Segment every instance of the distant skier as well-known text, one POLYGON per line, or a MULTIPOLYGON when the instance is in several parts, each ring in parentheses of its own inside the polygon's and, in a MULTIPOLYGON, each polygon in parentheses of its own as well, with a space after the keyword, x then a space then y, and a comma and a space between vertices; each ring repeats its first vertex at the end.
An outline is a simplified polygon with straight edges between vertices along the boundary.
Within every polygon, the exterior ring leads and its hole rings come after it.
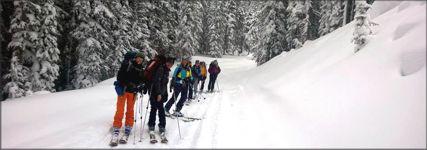
POLYGON ((196 60, 194 66, 192 68, 193 85, 192 89, 195 96, 196 95, 197 95, 198 86, 201 76, 201 71, 200 64, 199 60, 196 60))
POLYGON ((179 100, 176 105, 176 108, 174 114, 176 116, 182 117, 183 116, 181 112, 180 112, 187 98, 188 86, 191 75, 189 71, 187 71, 186 67, 188 63, 188 59, 182 59, 181 64, 177 66, 173 73, 172 78, 170 85, 170 90, 172 91, 173 89, 173 95, 168 101, 165 105, 165 111, 166 115, 170 115, 169 111, 172 106, 175 102, 179 95, 181 95, 179 100))
POLYGON ((215 60, 211 62, 209 66, 208 71, 210 75, 209 77, 208 92, 213 92, 215 83, 219 73, 221 72, 221 70, 218 64, 217 60, 215 60))
POLYGON ((200 92, 203 92, 204 86, 205 81, 207 77, 207 73, 206 64, 203 60, 201 63, 200 61, 200 69, 201 75, 200 80, 201 84, 200 88, 200 92))
POLYGON ((123 114, 124 116, 125 102, 126 104, 125 132, 123 136, 120 141, 127 141, 128 138, 134 124, 134 105, 136 98, 137 91, 142 93, 143 87, 144 89, 143 83, 144 79, 143 78, 143 71, 144 69, 142 63, 144 58, 143 53, 139 52, 134 54, 134 58, 130 58, 130 61, 123 61, 117 75, 116 90, 118 86, 121 92, 117 92, 118 95, 117 102, 116 112, 114 118, 113 127, 113 131, 112 146, 118 145, 117 144, 120 129, 122 126, 123 114))
POLYGON ((174 62, 174 58, 165 58, 165 56, 158 56, 160 63, 160 65, 155 69, 154 74, 152 80, 152 89, 150 93, 150 101, 151 109, 149 117, 148 125, 150 133, 151 134, 154 132, 156 119, 156 114, 158 110, 159 122, 159 131, 161 135, 164 134, 166 125, 165 112, 163 105, 163 103, 167 101, 168 96, 167 87, 169 76, 170 68, 173 66, 174 62))

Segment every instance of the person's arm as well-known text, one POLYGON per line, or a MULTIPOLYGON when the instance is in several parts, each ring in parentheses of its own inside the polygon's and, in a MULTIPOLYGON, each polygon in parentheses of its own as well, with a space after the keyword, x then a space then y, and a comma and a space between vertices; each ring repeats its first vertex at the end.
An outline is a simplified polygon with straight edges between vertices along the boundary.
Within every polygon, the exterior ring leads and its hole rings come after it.
POLYGON ((162 66, 160 66, 160 67, 156 69, 153 79, 152 84, 153 82, 153 93, 158 95, 153 95, 155 96, 160 95, 162 91, 161 90, 161 86, 162 82, 161 84, 162 77, 164 70, 162 66))

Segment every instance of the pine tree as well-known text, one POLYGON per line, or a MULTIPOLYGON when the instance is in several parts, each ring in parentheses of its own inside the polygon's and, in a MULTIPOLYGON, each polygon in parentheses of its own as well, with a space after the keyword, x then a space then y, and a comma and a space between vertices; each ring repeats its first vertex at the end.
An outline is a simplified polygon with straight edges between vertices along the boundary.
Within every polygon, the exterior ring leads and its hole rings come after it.
POLYGON ((307 36, 308 40, 314 40, 321 36, 319 34, 320 22, 320 18, 322 15, 320 6, 324 3, 323 1, 315 0, 311 0, 310 3, 311 3, 311 7, 309 9, 309 23, 307 36))
POLYGON ((200 16, 200 32, 198 33, 199 53, 204 54, 208 54, 210 49, 210 33, 211 29, 210 29, 212 22, 211 16, 210 14, 211 6, 209 1, 203 0, 201 1, 200 16))
POLYGON ((285 18, 286 14, 286 3, 282 1, 270 1, 265 4, 259 15, 260 24, 261 28, 259 28, 259 33, 261 33, 257 47, 258 51, 255 54, 256 61, 259 65, 264 63, 276 56, 280 54, 281 52, 289 50, 286 43, 287 43, 285 36, 287 32, 286 27, 286 22, 285 18))
POLYGON ((321 10, 320 14, 321 14, 319 31, 319 35, 322 36, 331 32, 342 26, 344 19, 344 3, 342 0, 338 1, 331 1, 323 0, 321 6, 320 5, 321 10))
POLYGON ((245 45, 245 34, 244 34, 247 30, 247 28, 245 20, 245 14, 242 2, 241 1, 237 1, 236 4, 236 11, 234 12, 235 22, 232 39, 233 47, 233 54, 236 54, 236 51, 238 55, 242 54, 246 46, 245 45))
POLYGON ((73 12, 77 20, 77 25, 72 32, 72 36, 79 41, 76 52, 78 57, 77 65, 74 68, 76 74, 73 80, 74 86, 76 88, 84 88, 92 86, 102 80, 108 78, 108 74, 107 73, 110 68, 105 64, 105 60, 110 49, 112 49, 112 41, 109 31, 112 30, 108 28, 114 15, 110 11, 101 1, 96 0, 92 1, 84 0, 76 0, 73 12))
POLYGON ((371 7, 371 5, 363 1, 358 1, 356 2, 355 23, 355 30, 354 30, 352 42, 354 42, 354 44, 356 44, 355 48, 355 52, 357 52, 366 45, 368 38, 368 37, 372 32, 370 28, 370 20, 369 15, 367 12, 371 7))
POLYGON ((36 65, 33 66, 33 61, 38 59, 36 57, 37 47, 40 41, 39 39, 40 21, 37 16, 41 11, 40 6, 36 4, 29 1, 23 0, 14 0, 15 11, 11 23, 10 32, 13 33, 12 40, 8 45, 9 50, 12 51, 12 56, 9 73, 5 75, 5 79, 9 81, 3 89, 5 93, 8 93, 8 98, 15 98, 30 95, 33 93, 32 88, 33 86, 30 78, 33 71, 38 69, 36 65))
POLYGON ((289 1, 289 4, 287 8, 288 16, 287 23, 288 35, 286 36, 289 47, 289 48, 293 49, 297 49, 301 47, 307 39, 308 19, 309 19, 308 10, 311 7, 307 0, 303 0, 305 1, 289 1))
POLYGON ((131 36, 135 39, 131 41, 132 45, 137 49, 142 51, 146 57, 145 60, 148 60, 154 57, 154 56, 157 52, 152 48, 151 47, 151 42, 149 41, 150 35, 150 31, 149 27, 150 23, 149 17, 151 16, 150 11, 150 7, 151 9, 152 5, 149 1, 145 1, 135 0, 133 1, 129 1, 130 6, 131 6, 134 13, 134 15, 132 25, 133 33, 132 31, 131 36))
POLYGON ((196 2, 194 3, 190 3, 186 1, 181 1, 179 4, 179 9, 178 14, 179 20, 177 30, 177 37, 179 37, 175 47, 178 49, 177 54, 176 52, 175 56, 180 57, 189 57, 195 55, 196 50, 197 46, 197 41, 195 36, 197 31, 193 29, 197 29, 197 22, 195 14, 196 8, 195 4, 197 4, 196 2))
POLYGON ((126 52, 131 51, 140 51, 130 44, 137 39, 131 35, 135 32, 132 27, 131 17, 134 16, 127 0, 119 1, 121 0, 112 0, 107 3, 113 14, 115 14, 112 25, 113 27, 112 37, 114 41, 113 49, 107 54, 107 58, 106 63, 110 65, 108 73, 108 77, 111 77, 115 75, 119 69, 122 61, 126 52))
POLYGON ((151 1, 151 5, 149 9, 151 15, 150 15, 148 20, 150 20, 149 26, 150 34, 149 40, 151 45, 149 46, 157 51, 157 53, 168 55, 172 55, 176 53, 175 49, 173 47, 175 40, 175 31, 174 29, 177 25, 177 15, 175 7, 175 1, 169 1, 162 0, 158 1, 151 1))
POLYGON ((224 42, 223 47, 223 51, 224 49, 223 55, 228 54, 232 54, 234 51, 234 47, 236 35, 235 34, 237 23, 236 17, 237 11, 237 6, 236 1, 232 0, 234 1, 226 1, 224 7, 220 7, 219 12, 223 12, 221 14, 224 21, 223 27, 220 27, 224 29, 223 32, 223 39, 222 41, 224 42), (224 8, 226 9, 221 9, 224 8))
POLYGON ((248 31, 246 33, 245 37, 246 41, 246 45, 248 45, 248 51, 251 53, 257 52, 259 50, 257 44, 259 43, 260 39, 260 30, 261 26, 260 19, 258 19, 258 15, 263 5, 261 2, 257 1, 249 1, 248 11, 248 15, 245 17, 248 19, 245 19, 248 27, 248 31))
POLYGON ((208 54, 213 57, 220 58, 226 52, 224 39, 225 39, 224 33, 226 33, 227 32, 226 27, 226 22, 223 11, 224 5, 223 3, 216 1, 212 1, 214 2, 211 2, 212 7, 210 7, 210 15, 212 16, 211 20, 209 40, 210 40, 210 48, 208 54))
POLYGON ((40 44, 38 47, 36 55, 37 60, 35 65, 39 65, 40 69, 36 72, 33 72, 33 91, 47 90, 53 92, 55 91, 55 82, 59 75, 59 56, 60 52, 57 45, 57 37, 59 34, 57 30, 58 23, 56 17, 57 13, 56 8, 52 0, 47 0, 49 1, 45 2, 41 9, 41 17, 40 40, 40 44))

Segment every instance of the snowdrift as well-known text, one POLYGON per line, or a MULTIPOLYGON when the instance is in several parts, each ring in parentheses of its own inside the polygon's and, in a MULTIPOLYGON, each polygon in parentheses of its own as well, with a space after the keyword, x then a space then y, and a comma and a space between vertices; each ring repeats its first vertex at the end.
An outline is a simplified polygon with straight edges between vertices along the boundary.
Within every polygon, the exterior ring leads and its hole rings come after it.
MULTIPOLYGON (((117 146, 120 148, 425 148, 426 143, 426 2, 382 2, 374 2, 372 19, 380 25, 373 27, 374 34, 368 44, 357 53, 353 53, 353 45, 351 41, 354 25, 351 23, 317 40, 308 42, 301 48, 278 56, 259 67, 248 57, 227 56, 218 60, 222 70, 216 88, 221 92, 212 94, 203 94, 203 99, 183 108, 183 113, 189 116, 204 118, 200 121, 191 123, 180 123, 180 133, 177 128, 177 120, 167 119, 166 127, 169 143, 152 145, 147 142, 147 126, 143 132, 144 142, 133 145, 133 137, 130 144, 117 146)), ((42 92, 32 96, 1 102, 1 148, 109 148, 110 132, 115 109, 116 97, 113 85, 114 78, 103 82, 92 88, 54 93, 42 92)), ((142 114, 146 111, 147 96, 144 96, 142 103, 142 114)), ((193 58, 209 62, 214 59, 198 56, 193 58)), ((139 122, 134 128, 141 128, 139 122)))
MULTIPOLYGON (((285 139, 292 139, 286 146, 294 147, 333 147, 360 148, 364 147, 375 148, 425 148, 426 142, 426 7, 425 2, 385 2, 375 2, 373 7, 377 17, 372 20, 380 25, 373 27, 374 34, 368 44, 357 53, 353 53, 353 45, 350 40, 355 26, 351 23, 329 34, 314 41, 308 42, 302 48, 282 54, 261 66, 246 73, 250 75, 243 79, 259 93, 269 90, 270 96, 256 101, 270 102, 274 101, 281 105, 277 109, 283 109, 281 117, 274 120, 282 124, 282 133, 285 139)), ((248 95, 247 99, 255 95, 248 95)))

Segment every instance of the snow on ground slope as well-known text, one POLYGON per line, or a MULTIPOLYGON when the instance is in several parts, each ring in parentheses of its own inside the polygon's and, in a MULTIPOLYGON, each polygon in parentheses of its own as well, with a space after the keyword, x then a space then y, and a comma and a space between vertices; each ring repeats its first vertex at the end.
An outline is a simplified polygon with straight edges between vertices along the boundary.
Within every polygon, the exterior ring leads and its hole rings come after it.
POLYGON ((350 44, 353 31, 353 24, 349 24, 315 41, 306 43, 303 48, 282 54, 263 65, 247 72, 248 76, 241 78, 245 84, 239 86, 247 87, 236 103, 243 107, 247 107, 246 111, 238 110, 236 115, 229 116, 229 118, 248 117, 248 122, 232 125, 236 127, 249 124, 251 130, 239 130, 238 134, 247 134, 247 139, 236 143, 227 143, 234 138, 225 136, 223 141, 227 146, 284 147, 315 147, 330 148, 334 147, 361 148, 365 147, 374 148, 394 148, 398 147, 413 148, 425 148, 426 144, 426 45, 426 7, 425 2, 403 2, 392 9, 372 20, 380 25, 373 28, 375 34, 366 47, 357 53, 353 55, 353 44, 350 44), (257 135, 253 139, 252 134, 257 135))
MULTIPOLYGON (((1 102, 1 130, 2 148, 109 148, 108 144, 111 137, 111 127, 115 111, 116 97, 113 85, 114 79, 109 79, 92 88, 47 94, 35 95, 23 98, 5 101, 1 102)), ((134 138, 132 134, 128 145, 119 145, 118 148, 180 148, 203 147, 214 147, 213 143, 215 139, 219 111, 221 111, 221 101, 224 99, 221 93, 215 93, 211 94, 203 93, 198 100, 194 101, 188 106, 184 106, 182 112, 187 116, 202 118, 202 121, 186 122, 180 121, 180 130, 178 130, 177 121, 167 117, 167 135, 169 139, 169 144, 157 144, 153 145, 149 144, 147 135, 148 129, 146 125, 142 135, 142 142, 139 142, 141 132, 141 119, 137 118, 137 123, 134 128, 136 132, 136 141, 135 145, 133 144, 134 138), (178 135, 181 131, 181 137, 178 135)), ((233 77, 237 72, 256 67, 256 63, 246 57, 227 56, 218 60, 223 65, 221 75, 218 79, 220 88, 224 87, 223 91, 228 89, 225 87, 234 86, 227 83, 232 83, 228 77, 233 77)), ((136 109, 138 116, 145 115, 148 98, 144 94, 142 105, 140 100, 136 105, 136 109)), ((214 58, 199 57, 197 56, 192 59, 199 59, 210 63, 214 58)), ((205 90, 207 89, 208 79, 205 84, 205 90)), ((175 108, 171 107, 171 112, 175 108)))
MULTIPOLYGON (((426 102, 426 42, 425 2, 404 2, 381 6, 382 2, 373 4, 377 14, 373 21, 381 25, 373 27, 375 34, 365 48, 354 54, 351 40, 353 29, 352 23, 314 41, 307 42, 303 48, 282 54, 259 67, 248 57, 227 56, 218 60, 222 70, 218 80, 220 92, 211 94, 203 93, 200 97, 200 102, 194 101, 182 110, 185 115, 203 118, 194 122, 179 122, 180 131, 176 120, 167 119, 167 133, 170 143, 150 145, 147 140, 147 126, 143 132, 143 141, 139 142, 141 119, 137 120, 136 145, 133 144, 133 135, 127 145, 119 145, 118 148, 291 148, 425 148, 426 144, 426 102)), ((114 78, 101 83, 93 88, 39 95, 1 102, 1 148, 107 148, 111 136, 110 129, 115 109, 116 97, 112 84, 114 78)), ((143 108, 139 115, 145 115, 148 96, 144 96, 142 103, 136 103, 143 108)), ((209 62, 214 59, 197 56, 193 58, 209 62)))

